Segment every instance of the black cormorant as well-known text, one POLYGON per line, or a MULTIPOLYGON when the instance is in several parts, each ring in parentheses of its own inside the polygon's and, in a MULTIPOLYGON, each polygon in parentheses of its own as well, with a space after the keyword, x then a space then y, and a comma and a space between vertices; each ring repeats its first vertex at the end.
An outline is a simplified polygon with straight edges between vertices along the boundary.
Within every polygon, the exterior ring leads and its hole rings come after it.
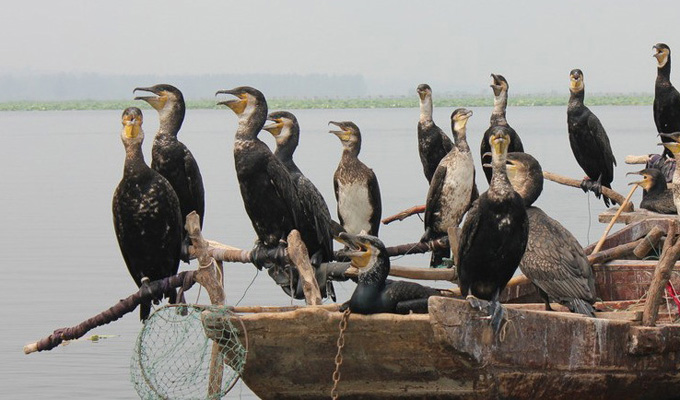
MULTIPOLYGON (((474 200, 475 176, 474 164, 466 138, 466 124, 473 112, 463 108, 458 108, 451 114, 451 123, 456 143, 453 149, 441 160, 431 181, 427 197, 424 221, 425 232, 421 240, 425 242, 447 236, 448 229, 459 226, 460 222, 474 200)), ((451 249, 444 249, 440 251, 433 251, 430 265, 434 267, 442 264, 442 257, 448 257, 451 249)))
MULTIPOLYGON (((180 203, 183 226, 187 215, 193 210, 199 214, 201 227, 203 223, 205 210, 205 195, 202 177, 197 162, 189 150, 177 137, 185 115, 185 103, 181 91, 173 86, 166 84, 160 84, 145 88, 139 87, 133 91, 146 91, 156 95, 138 97, 134 100, 143 100, 150 104, 159 114, 160 125, 153 142, 151 168, 157 171, 169 181, 176 193, 180 203)), ((185 235, 183 251, 183 260, 189 262, 188 250, 191 240, 185 235)))
MULTIPOLYGON (((179 266, 183 230, 179 201, 169 182, 145 163, 141 147, 144 136, 142 128, 142 111, 135 107, 129 107, 123 112, 122 119, 123 129, 121 135, 126 153, 123 176, 113 196, 112 208, 115 231, 120 249, 129 271, 137 286, 141 287, 147 280, 154 281, 176 274, 179 266)), ((150 314, 150 303, 140 305, 140 319, 145 320, 150 314)), ((177 302, 175 289, 170 289, 164 294, 172 304, 177 302)))
POLYGON ((298 145, 300 128, 297 119, 292 113, 284 111, 277 111, 269 114, 267 119, 273 122, 262 128, 273 135, 276 141, 276 149, 274 154, 285 166, 293 178, 301 205, 302 216, 298 216, 302 226, 300 230, 303 240, 308 250, 311 262, 317 269, 317 276, 324 298, 327 288, 332 294, 332 286, 330 281, 319 275, 322 271, 318 268, 322 262, 333 261, 333 245, 332 224, 330 212, 324 198, 316 187, 300 170, 293 160, 293 155, 298 145), (326 286, 322 285, 326 281, 326 286))
MULTIPOLYGON (((234 151, 235 168, 244 205, 258 238, 254 251, 262 247, 267 248, 276 248, 281 251, 285 250, 288 233, 299 226, 298 216, 301 215, 300 204, 292 177, 282 162, 277 159, 264 142, 257 137, 265 124, 268 110, 266 99, 260 91, 251 87, 243 86, 228 90, 220 90, 216 94, 230 94, 238 98, 217 103, 228 106, 238 117, 238 127, 235 134, 234 151)), ((296 270, 268 263, 264 265, 272 277, 286 293, 291 294, 290 287, 297 288, 296 270)))
POLYGON ((331 130, 340 140, 343 146, 343 152, 338 166, 334 174, 334 186, 337 203, 337 212, 340 223, 348 233, 358 234, 363 231, 377 237, 379 228, 381 215, 381 199, 378 181, 373 171, 357 158, 361 148, 361 134, 358 126, 351 122, 332 122, 328 123, 337 126, 341 130, 331 130))
MULTIPOLYGON (((671 133, 680 131, 680 93, 675 89, 670 80, 671 66, 671 52, 669 47, 663 43, 657 43, 653 48, 655 52, 654 56, 657 61, 657 77, 655 83, 655 94, 653 108, 654 120, 658 133, 671 133)), ((672 154, 666 149, 663 153, 672 159, 672 154)), ((666 138, 662 138, 663 143, 671 140, 666 138)))
MULTIPOLYGON (((612 152, 609 139, 600 121, 584 104, 585 90, 583 72, 579 69, 575 69, 570 72, 570 97, 567 112, 569 139, 572 151, 578 163, 587 175, 581 183, 581 188, 585 191, 590 190, 594 192, 597 198, 601 198, 601 185, 611 189, 611 183, 613 179, 613 172, 616 161, 612 152)), ((602 195, 606 207, 610 207, 610 199, 602 195)))
POLYGON ((647 168, 640 171, 627 173, 627 175, 634 174, 643 176, 641 180, 630 184, 637 184, 644 189, 643 197, 640 204, 640 208, 659 213, 666 214, 677 214, 677 210, 674 203, 672 191, 668 188, 664 174, 659 169, 653 168, 647 168))
POLYGON ((544 178, 541 166, 535 158, 525 153, 508 153, 507 164, 508 177, 516 192, 523 198, 529 222, 529 234, 525 252, 519 265, 521 270, 534 284, 545 301, 546 310, 551 310, 550 301, 552 300, 564 305, 572 311, 589 316, 594 316, 594 309, 592 305, 596 300, 595 291, 595 280, 591 267, 581 246, 574 236, 557 221, 548 216, 543 210, 532 205, 542 192, 544 178))
POLYGON ((432 91, 429 85, 422 84, 417 87, 417 91, 420 101, 420 118, 418 124, 418 146, 420 158, 425 176, 429 183, 430 183, 437 167, 442 158, 448 154, 453 147, 453 143, 449 137, 434 123, 432 115, 433 111, 432 91))
POLYGON ((368 235, 354 235, 343 231, 339 236, 340 241, 347 246, 347 250, 343 251, 351 260, 351 266, 358 269, 357 285, 349 301, 340 306, 342 311, 349 307, 352 312, 363 314, 388 313, 408 314, 410 312, 427 313, 427 299, 431 296, 440 294, 438 290, 422 286, 416 283, 404 281, 395 281, 387 279, 390 269, 390 261, 383 243, 377 237, 368 235))
POLYGON ((488 308, 493 329, 497 332, 503 319, 503 310, 499 302, 499 295, 515 272, 524 253, 528 235, 528 219, 522 198, 513 189, 506 174, 506 158, 510 137, 501 126, 495 126, 496 131, 490 136, 493 173, 489 188, 473 204, 466 217, 462 230, 458 252, 459 258, 458 273, 461 293, 469 298, 472 305, 479 305, 477 298, 491 301, 488 308))
MULTIPOLYGON (((493 132, 492 128, 496 126, 502 126, 505 131, 510 137, 510 143, 509 152, 520 152, 524 151, 523 145, 519 136, 513 128, 508 123, 506 119, 506 112, 508 97, 508 92, 509 86, 507 80, 501 75, 491 74, 493 82, 490 86, 494 94, 494 107, 490 119, 490 126, 485 133, 482 139, 480 147, 480 155, 483 165, 490 162, 490 158, 484 158, 486 154, 490 152, 489 138, 493 132)), ((487 182, 491 182, 492 168, 486 165, 483 169, 487 182)))

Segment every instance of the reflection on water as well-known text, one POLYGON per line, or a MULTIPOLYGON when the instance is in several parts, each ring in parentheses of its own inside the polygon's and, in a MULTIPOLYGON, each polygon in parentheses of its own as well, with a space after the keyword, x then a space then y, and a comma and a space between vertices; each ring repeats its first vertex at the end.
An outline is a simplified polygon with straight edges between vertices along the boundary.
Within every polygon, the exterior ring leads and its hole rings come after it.
MULTIPOLYGON (((129 399, 137 396, 129 380, 129 362, 134 341, 140 328, 137 312, 90 333, 117 336, 97 343, 78 342, 44 353, 23 356, 22 346, 47 335, 57 328, 74 325, 110 306, 136 289, 120 256, 112 225, 111 196, 121 176, 124 153, 120 138, 120 111, 80 111, 76 112, 0 112, 3 155, 0 159, 2 219, 2 269, 5 283, 0 319, 3 324, 0 348, 3 391, 16 400, 49 397, 55 399, 92 398, 129 399)), ((332 179, 342 149, 336 137, 327 133, 329 120, 353 120, 362 129, 363 147, 360 158, 376 171, 382 190, 384 217, 424 201, 427 189, 416 150, 417 109, 383 109, 379 110, 303 110, 295 112, 301 124, 301 142, 295 159, 300 167, 321 190, 335 215, 332 179)), ((206 190, 205 236, 241 248, 250 248, 255 237, 242 205, 233 167, 232 142, 237 120, 229 110, 189 110, 180 137, 196 156, 203 174, 206 190)), ((541 162, 545 170, 577 178, 583 176, 568 146, 565 107, 510 108, 507 119, 521 136, 526 149, 541 162)), ((625 155, 658 152, 651 107, 591 107, 607 128, 619 165, 615 172, 614 189, 624 194, 628 191, 624 174, 640 168, 623 164, 625 155)), ((597 223, 597 214, 604 209, 603 203, 574 189, 548 182, 537 204, 571 230, 582 244, 596 240, 604 227, 597 223)), ((227 303, 279 305, 291 304, 265 273, 258 274, 251 265, 226 264, 227 303)), ((381 228, 382 239, 389 245, 419 240, 423 223, 416 217, 381 228)), ((490 108, 476 108, 468 126, 468 137, 479 172, 479 141, 488 123, 490 108)), ((151 138, 157 127, 156 112, 146 111, 145 128, 147 138, 144 149, 150 161, 151 138)), ((434 117, 438 124, 449 133, 450 109, 436 108, 434 117)), ((427 265, 427 256, 409 256, 392 261, 400 265, 427 265)), ((346 301, 353 289, 353 283, 336 284, 339 300, 346 301)), ((246 387, 238 385, 226 398, 255 398, 246 387)), ((487 187, 481 172, 476 179, 481 191, 487 187)), ((195 301, 199 292, 195 289, 186 294, 188 300, 195 301)), ((271 137, 265 132, 260 136, 271 145, 271 137)), ((209 302, 204 293, 199 301, 209 302)))

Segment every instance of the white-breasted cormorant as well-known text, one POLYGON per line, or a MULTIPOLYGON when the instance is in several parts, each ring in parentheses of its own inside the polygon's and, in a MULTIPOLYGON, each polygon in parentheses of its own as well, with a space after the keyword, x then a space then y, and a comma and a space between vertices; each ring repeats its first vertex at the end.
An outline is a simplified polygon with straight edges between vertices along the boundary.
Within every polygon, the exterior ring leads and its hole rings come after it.
POLYGON ((369 235, 356 235, 344 232, 339 234, 339 240, 347 246, 347 250, 342 252, 351 259, 351 266, 358 269, 357 285, 350 299, 340 307, 342 312, 348 307, 352 312, 363 314, 388 313, 408 314, 410 312, 427 313, 427 299, 431 296, 440 294, 438 290, 426 287, 413 282, 401 281, 395 281, 387 279, 390 271, 390 260, 383 243, 377 237, 369 235))
MULTIPOLYGON (((129 107, 123 112, 122 119, 123 128, 121 135, 126 154, 122 178, 114 193, 112 207, 115 232, 121 252, 130 273, 139 288, 147 280, 152 281, 162 279, 177 273, 179 265, 183 231, 179 200, 169 182, 145 163, 141 147, 144 136, 142 128, 142 111, 135 107, 129 107)), ((145 320, 150 312, 150 304, 141 304, 140 309, 140 319, 145 320)), ((168 298, 170 303, 177 303, 176 290, 170 289, 164 295, 168 298)))
MULTIPOLYGON (((680 131, 680 93, 675 89, 670 80, 671 66, 671 50, 665 43, 657 43, 653 48, 655 52, 654 56, 657 61, 657 77, 655 83, 655 94, 653 106, 653 112, 655 124, 658 133, 671 133, 680 131)), ((663 154, 672 158, 671 152, 665 149, 663 154)), ((662 138, 663 143, 671 140, 666 138, 662 138)))
POLYGON ((532 205, 542 192, 544 178, 541 166, 535 158, 525 153, 508 153, 507 160, 508 177, 516 192, 523 198, 529 222, 529 234, 525 252, 519 265, 521 270, 537 287, 546 304, 546 310, 551 310, 550 301, 555 301, 567 307, 572 311, 589 316, 594 316, 594 309, 592 305, 596 300, 595 291, 595 280, 591 267, 581 246, 575 237, 557 221, 548 216, 543 210, 532 205))
MULTIPOLYGON (((425 242, 447 236, 448 229, 459 225, 463 217, 475 199, 475 173, 473 159, 466 138, 466 124, 473 112, 463 108, 459 108, 454 111, 451 116, 452 131, 456 140, 454 148, 441 160, 431 181, 427 196, 424 220, 425 232, 421 240, 425 242)), ((433 251, 430 265, 434 267, 442 264, 442 257, 448 257, 450 252, 448 248, 441 251, 433 251)))
POLYGON ((640 171, 627 173, 626 175, 634 174, 642 176, 641 180, 629 184, 637 184, 644 189, 642 200, 640 204, 640 208, 659 213, 666 214, 677 214, 677 210, 674 203, 672 190, 668 189, 664 174, 658 168, 647 168, 640 171))
MULTIPOLYGON (((183 226, 187 215, 193 211, 199 214, 201 227, 203 223, 205 210, 205 195, 202 177, 197 162, 189 150, 177 137, 185 116, 185 104, 182 93, 176 87, 166 84, 160 84, 149 87, 138 87, 133 91, 143 91, 155 94, 155 96, 144 96, 136 97, 135 100, 143 100, 150 104, 159 114, 159 129, 155 136, 152 149, 152 155, 151 168, 157 171, 169 181, 176 193, 180 203, 183 226)), ((192 241, 185 234, 182 257, 185 262, 189 262, 188 247, 192 241)))
MULTIPOLYGON (((480 155, 482 163, 484 165, 490 162, 490 158, 484 156, 491 151, 489 143, 489 139, 492 134, 492 128, 496 126, 501 126, 510 137, 510 143, 509 152, 520 152, 524 151, 523 145, 519 136, 513 128, 508 123, 506 119, 506 111, 507 107, 509 86, 507 80, 501 75, 491 74, 492 80, 491 88, 494 94, 494 107, 490 119, 490 126, 484 134, 480 147, 480 155)), ((487 182, 491 182, 492 168, 488 166, 483 166, 483 169, 487 182)))
POLYGON ((422 84, 417 87, 417 91, 420 102, 420 116, 418 124, 418 144, 419 154, 425 176, 429 184, 430 183, 437 167, 442 158, 448 154, 453 147, 453 141, 433 122, 433 110, 432 91, 430 86, 426 84, 422 84))
POLYGON ((581 183, 581 187, 586 193, 589 189, 594 192, 597 198, 602 197, 606 206, 610 207, 610 200, 605 196, 601 196, 601 186, 611 188, 614 168, 616 161, 612 151, 609 139, 599 119, 584 105, 585 89, 583 72, 579 69, 575 69, 570 72, 570 97, 567 110, 567 119, 570 145, 576 160, 587 176, 581 183))
MULTIPOLYGON (((299 227, 298 215, 301 215, 300 204, 292 177, 283 164, 257 136, 266 123, 268 109, 266 99, 260 91, 251 87, 243 86, 228 90, 220 90, 215 94, 230 94, 238 98, 217 103, 221 105, 227 105, 238 117, 238 127, 235 134, 234 151, 235 168, 244 205, 258 238, 254 251, 262 247, 284 251, 288 234, 299 227)), ((291 285, 297 298, 297 270, 268 263, 264 265, 270 275, 285 292, 291 295, 291 285)))
POLYGON ((317 276, 322 292, 322 296, 326 297, 326 289, 334 299, 332 283, 325 278, 319 267, 321 263, 333 260, 333 245, 332 222, 330 212, 322 195, 316 187, 300 170, 293 159, 293 155, 298 145, 300 128, 297 119, 292 113, 285 111, 277 111, 269 114, 267 119, 273 122, 262 128, 273 135, 276 141, 276 149, 274 154, 285 166, 293 178, 301 206, 302 215, 298 216, 302 226, 300 230, 304 242, 308 250, 311 262, 317 269, 317 276))
POLYGON ((497 332, 500 328, 503 317, 503 310, 499 302, 499 295, 513 275, 524 253, 528 235, 528 219, 522 198, 513 189, 506 174, 506 156, 510 140, 509 136, 501 126, 496 126, 490 138, 492 154, 492 163, 493 173, 489 188, 473 204, 467 215, 462 229, 458 253, 459 257, 458 273, 461 293, 469 298, 472 305, 479 305, 478 298, 490 301, 488 311, 491 316, 492 328, 497 332))
POLYGON ((377 237, 380 224, 382 206, 378 181, 373 171, 357 158, 361 148, 361 134, 358 126, 351 122, 332 122, 328 123, 337 126, 341 130, 331 130, 340 140, 343 146, 343 152, 338 166, 334 174, 334 185, 338 216, 340 223, 348 233, 358 234, 363 231, 377 237))

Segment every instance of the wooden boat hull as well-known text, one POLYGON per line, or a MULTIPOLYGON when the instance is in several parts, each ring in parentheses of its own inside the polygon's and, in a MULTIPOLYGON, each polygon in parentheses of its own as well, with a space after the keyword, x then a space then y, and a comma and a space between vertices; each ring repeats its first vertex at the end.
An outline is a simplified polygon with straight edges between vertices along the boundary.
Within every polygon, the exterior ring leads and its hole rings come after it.
MULTIPOLYGON (((471 308, 466 301, 433 296, 430 300, 430 313, 425 315, 403 315, 382 314, 370 316, 352 315, 346 331, 340 382, 338 388, 341 398, 424 398, 469 399, 509 398, 516 399, 631 398, 676 399, 680 391, 680 326, 671 325, 646 329, 626 320, 590 318, 568 313, 528 310, 524 307, 507 305, 506 310, 509 322, 499 336, 494 337, 483 312, 471 308)), ((341 314, 316 307, 307 307, 295 311, 234 316, 242 321, 246 331, 238 333, 243 341, 247 335, 249 351, 242 379, 262 399, 303 399, 329 397, 331 389, 341 314)), ((207 318, 214 325, 220 322, 207 318)))

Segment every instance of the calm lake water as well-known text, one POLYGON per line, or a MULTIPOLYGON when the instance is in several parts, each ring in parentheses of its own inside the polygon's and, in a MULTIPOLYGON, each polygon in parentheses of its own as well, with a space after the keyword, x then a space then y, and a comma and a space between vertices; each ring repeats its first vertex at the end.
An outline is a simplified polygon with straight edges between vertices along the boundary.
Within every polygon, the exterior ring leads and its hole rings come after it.
MULTIPOLYGON (((112 225, 111 197, 122 175, 124 152, 119 136, 121 111, 25 112, 0 112, 2 152, 0 159, 0 202, 3 210, 0 237, 4 282, 0 350, 3 397, 18 399, 50 398, 55 399, 131 399, 137 396, 128 376, 133 344, 141 327, 137 311, 112 324, 94 330, 88 334, 116 335, 100 342, 78 342, 43 353, 23 355, 22 346, 48 335, 56 328, 75 325, 109 307, 137 290, 121 258, 112 225)), ((299 166, 321 190, 335 216, 332 176, 342 151, 338 138, 328 133, 328 121, 353 120, 362 130, 363 146, 360 158, 376 172, 382 189, 383 217, 424 202, 427 187, 418 157, 416 139, 417 109, 394 109, 352 110, 295 110, 303 132, 296 157, 299 166)), ((232 143, 237 121, 230 110, 189 110, 180 137, 198 159, 206 190, 205 237, 238 247, 251 249, 255 235, 245 213, 233 167, 232 143)), ((545 170, 580 179, 584 175, 572 155, 567 136, 566 107, 514 107, 508 110, 508 120, 521 136, 526 150, 538 159, 545 170)), ((592 107, 608 132, 619 165, 615 172, 614 189, 625 195, 629 191, 625 174, 642 168, 623 164, 625 155, 659 152, 651 107, 592 107)), ((596 217, 604 208, 602 202, 578 190, 547 182, 537 205, 568 227, 583 245, 596 240, 604 229, 596 217)), ((258 274, 252 265, 225 264, 227 302, 231 305, 288 305, 290 301, 265 273, 258 274)), ((381 238, 389 245, 417 241, 424 230, 417 216, 381 228, 381 238)), ((479 171, 478 145, 489 121, 490 108, 472 108, 474 114, 468 125, 468 136, 479 171)), ((146 110, 145 121, 147 163, 158 120, 155 111, 146 110)), ((392 260, 397 265, 425 266, 428 258, 421 255, 392 260)), ((451 109, 436 108, 434 118, 448 133, 451 109)), ((256 398, 244 384, 239 383, 226 398, 256 398)), ((352 295, 352 282, 335 284, 340 302, 352 295)), ((480 192, 488 187, 482 173, 476 174, 480 192)), ((197 289, 186 294, 189 301, 197 300, 197 289)), ((272 146, 273 140, 265 131, 260 136, 272 146)), ((432 284, 446 288, 446 281, 432 284)), ((205 293, 198 302, 208 303, 205 293)))

